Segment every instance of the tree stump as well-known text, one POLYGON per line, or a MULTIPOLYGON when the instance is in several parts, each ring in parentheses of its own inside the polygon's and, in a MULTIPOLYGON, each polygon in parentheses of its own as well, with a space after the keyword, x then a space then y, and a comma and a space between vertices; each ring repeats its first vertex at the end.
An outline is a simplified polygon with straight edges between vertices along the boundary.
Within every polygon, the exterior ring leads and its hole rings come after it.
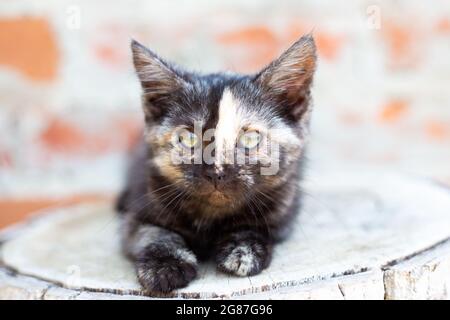
MULTIPOLYGON (((321 177, 319 182, 302 185, 305 191, 304 208, 296 221, 295 230, 289 239, 276 247, 271 266, 260 274, 252 277, 238 277, 222 274, 210 263, 202 264, 197 279, 188 286, 167 296, 177 298, 215 298, 310 299, 447 299, 450 294, 450 191, 430 180, 385 173, 370 173, 354 175, 341 173, 321 177)), ((118 223, 110 203, 101 203, 55 209, 32 220, 4 231, 1 235, 0 298, 53 299, 153 299, 156 297, 145 296, 136 280, 133 267, 120 253, 118 223)))

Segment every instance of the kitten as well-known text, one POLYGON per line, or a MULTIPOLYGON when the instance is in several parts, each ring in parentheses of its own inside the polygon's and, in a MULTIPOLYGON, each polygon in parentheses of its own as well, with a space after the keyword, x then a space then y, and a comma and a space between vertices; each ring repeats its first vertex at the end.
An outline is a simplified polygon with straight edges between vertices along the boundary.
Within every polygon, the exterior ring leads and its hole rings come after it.
POLYGON ((300 209, 301 195, 298 186, 309 123, 311 107, 310 89, 316 65, 316 48, 312 35, 302 37, 277 59, 255 75, 242 75, 223 73, 202 75, 182 70, 168 63, 136 41, 131 44, 134 64, 143 89, 142 100, 146 124, 143 138, 135 149, 128 175, 127 184, 117 203, 122 223, 123 251, 134 263, 139 281, 146 290, 154 292, 166 292, 185 286, 197 276, 198 259, 213 258, 219 271, 239 276, 256 275, 269 265, 274 244, 286 236, 293 219, 300 209))

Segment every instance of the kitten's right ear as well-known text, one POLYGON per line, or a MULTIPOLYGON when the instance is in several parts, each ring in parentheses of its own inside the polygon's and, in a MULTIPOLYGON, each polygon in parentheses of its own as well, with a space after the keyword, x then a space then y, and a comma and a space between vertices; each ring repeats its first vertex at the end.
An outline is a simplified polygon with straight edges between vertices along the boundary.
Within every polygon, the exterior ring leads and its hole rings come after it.
POLYGON ((166 112, 167 103, 165 103, 172 93, 187 85, 187 81, 180 72, 177 71, 153 52, 135 40, 132 40, 131 45, 134 66, 142 86, 143 92, 143 102, 145 115, 147 120, 151 119, 155 120, 161 117, 166 112))

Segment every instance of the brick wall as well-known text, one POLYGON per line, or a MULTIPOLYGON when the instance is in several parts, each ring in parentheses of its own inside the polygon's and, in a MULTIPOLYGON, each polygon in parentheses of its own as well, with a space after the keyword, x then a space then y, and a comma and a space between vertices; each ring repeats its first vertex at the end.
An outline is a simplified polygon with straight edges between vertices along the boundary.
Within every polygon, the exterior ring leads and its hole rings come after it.
POLYGON ((33 199, 70 199, 75 194, 82 199, 101 194, 110 195, 117 191, 122 178, 124 155, 139 133, 142 120, 139 104, 139 88, 130 63, 129 43, 131 36, 148 45, 165 57, 191 69, 209 71, 224 69, 252 73, 262 67, 302 34, 312 31, 318 44, 320 63, 315 85, 315 111, 313 129, 312 159, 323 166, 339 168, 343 165, 368 164, 425 175, 450 182, 450 23, 450 2, 443 0, 434 1, 432 6, 423 1, 316 1, 206 1, 102 1, 98 0, 52 1, 15 0, 0 2, 0 194, 0 215, 11 211, 1 204, 33 199))

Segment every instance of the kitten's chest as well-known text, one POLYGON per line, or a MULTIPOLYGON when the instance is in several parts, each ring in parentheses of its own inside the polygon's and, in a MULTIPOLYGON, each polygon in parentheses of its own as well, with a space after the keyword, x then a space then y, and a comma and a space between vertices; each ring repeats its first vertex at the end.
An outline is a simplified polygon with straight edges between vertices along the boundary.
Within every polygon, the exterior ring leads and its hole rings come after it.
POLYGON ((269 217, 272 213, 268 211, 257 215, 253 213, 247 208, 243 207, 230 211, 223 212, 212 206, 203 206, 203 210, 183 211, 176 220, 172 221, 172 224, 168 227, 176 231, 185 237, 193 241, 203 243, 209 243, 221 238, 234 230, 246 227, 257 229, 260 227, 266 229, 270 226, 266 225, 270 219, 269 217))
POLYGON ((221 205, 217 205, 207 197, 202 198, 191 199, 188 201, 184 202, 182 206, 184 215, 189 218, 196 228, 200 228, 206 223, 211 223, 219 221, 241 213, 242 209, 246 205, 239 204, 233 201, 221 205))

